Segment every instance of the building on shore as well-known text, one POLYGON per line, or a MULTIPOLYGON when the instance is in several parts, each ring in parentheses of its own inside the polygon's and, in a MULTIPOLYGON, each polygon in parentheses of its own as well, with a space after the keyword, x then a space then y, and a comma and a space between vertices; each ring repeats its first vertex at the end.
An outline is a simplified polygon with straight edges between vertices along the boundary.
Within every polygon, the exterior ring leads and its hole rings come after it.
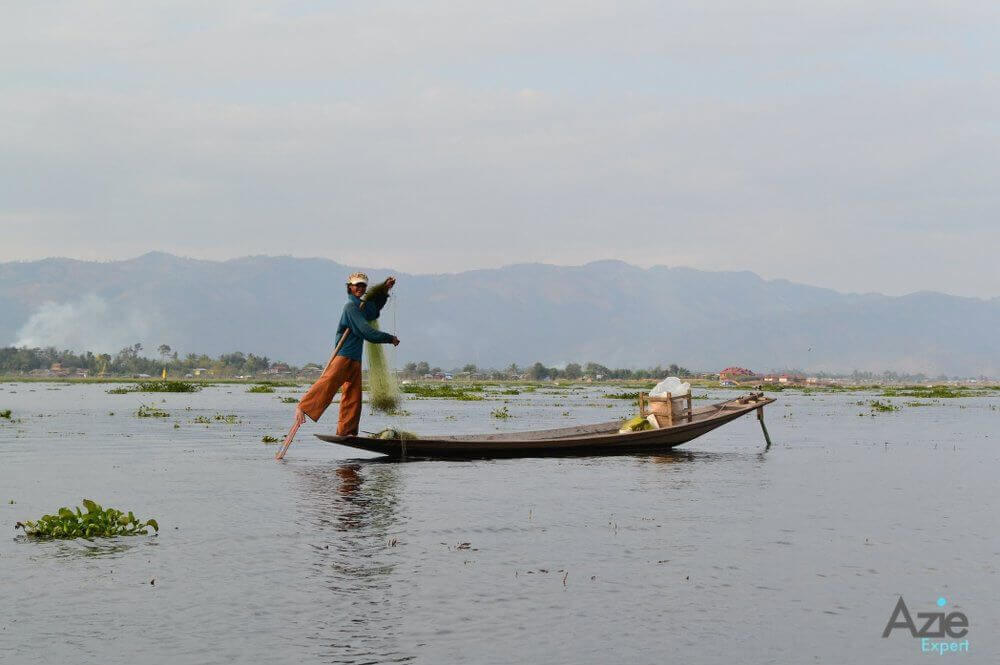
MULTIPOLYGON (((783 385, 790 384, 800 384, 807 383, 807 379, 803 376, 794 374, 783 373, 781 374, 770 374, 763 377, 763 383, 783 385)), ((813 384, 817 383, 817 379, 810 380, 813 384)))
POLYGON ((727 384, 734 384, 759 382, 761 377, 750 369, 734 366, 725 369, 719 372, 718 376, 720 383, 727 384))

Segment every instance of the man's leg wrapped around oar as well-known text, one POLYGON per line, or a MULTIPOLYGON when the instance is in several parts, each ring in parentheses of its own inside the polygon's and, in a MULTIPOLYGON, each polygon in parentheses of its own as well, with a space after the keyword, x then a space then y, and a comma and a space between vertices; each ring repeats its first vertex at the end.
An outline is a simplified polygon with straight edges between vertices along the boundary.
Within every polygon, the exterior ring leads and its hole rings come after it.
POLYGON ((282 459, 305 417, 317 422, 332 402, 338 390, 342 392, 338 422, 338 435, 357 435, 361 414, 362 392, 361 362, 341 356, 335 356, 319 379, 315 382, 301 399, 296 410, 296 419, 281 448, 276 455, 276 459, 282 459))
POLYGON ((299 407, 303 413, 315 422, 319 420, 332 401, 337 391, 341 389, 341 397, 337 435, 357 435, 361 414, 362 390, 362 379, 361 362, 342 356, 336 356, 327 369, 300 400, 299 407))

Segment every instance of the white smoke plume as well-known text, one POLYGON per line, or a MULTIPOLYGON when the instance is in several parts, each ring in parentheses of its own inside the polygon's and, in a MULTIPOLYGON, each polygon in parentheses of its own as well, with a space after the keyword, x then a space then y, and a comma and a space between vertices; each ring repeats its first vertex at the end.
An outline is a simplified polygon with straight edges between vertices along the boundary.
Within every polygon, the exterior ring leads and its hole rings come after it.
POLYGON ((105 299, 94 294, 88 294, 77 301, 64 303, 46 302, 37 309, 20 329, 15 345, 19 347, 44 347, 51 346, 61 349, 114 353, 123 347, 146 339, 154 328, 153 317, 133 309, 129 311, 119 311, 111 307, 105 299))

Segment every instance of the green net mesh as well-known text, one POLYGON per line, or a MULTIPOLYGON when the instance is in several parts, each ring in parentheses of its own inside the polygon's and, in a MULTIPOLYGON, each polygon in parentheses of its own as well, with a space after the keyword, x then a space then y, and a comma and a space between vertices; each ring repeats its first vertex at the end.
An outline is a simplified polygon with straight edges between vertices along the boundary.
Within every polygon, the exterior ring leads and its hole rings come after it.
MULTIPOLYGON (((366 341, 365 345, 368 359, 369 398, 370 404, 373 410, 389 413, 396 411, 401 403, 401 395, 395 374, 390 367, 385 352, 385 344, 373 344, 366 341)), ((370 322, 372 328, 379 329, 378 322, 374 320, 370 322)))

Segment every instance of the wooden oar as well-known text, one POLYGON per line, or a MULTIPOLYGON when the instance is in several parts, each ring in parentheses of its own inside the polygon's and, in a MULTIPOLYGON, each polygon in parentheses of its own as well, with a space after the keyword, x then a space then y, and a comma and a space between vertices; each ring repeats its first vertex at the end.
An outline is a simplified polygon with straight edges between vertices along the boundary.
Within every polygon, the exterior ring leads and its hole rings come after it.
MULTIPOLYGON (((297 409, 297 417, 286 437, 281 448, 275 455, 275 460, 282 460, 291 444, 299 428, 305 419, 304 413, 299 418, 299 413, 297 409)), ((350 328, 347 328, 344 332, 333 352, 324 372, 328 369, 341 349, 350 333, 350 328)))
POLYGON ((769 450, 771 448, 772 444, 768 431, 764 422, 763 413, 763 405, 757 409, 757 416, 764 435, 766 441, 766 445, 765 450, 769 450))

